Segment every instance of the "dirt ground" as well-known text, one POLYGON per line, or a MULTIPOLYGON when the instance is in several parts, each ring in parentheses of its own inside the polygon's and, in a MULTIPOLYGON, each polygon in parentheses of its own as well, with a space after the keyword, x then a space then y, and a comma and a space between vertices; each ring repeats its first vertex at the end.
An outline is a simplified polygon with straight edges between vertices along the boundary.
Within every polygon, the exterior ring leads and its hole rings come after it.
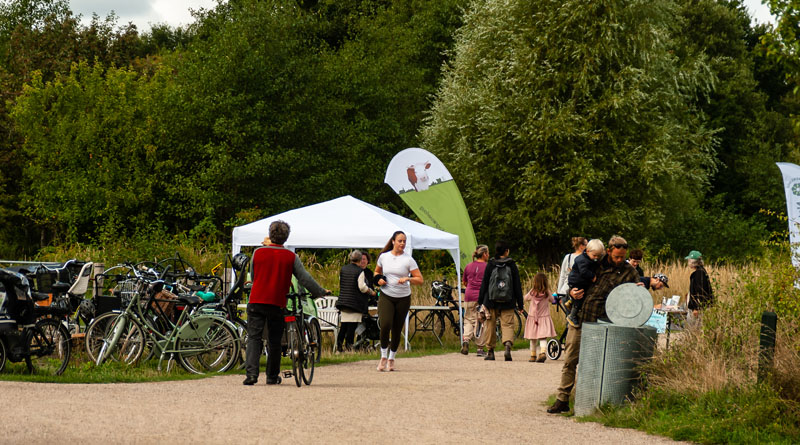
POLYGON ((217 443, 442 443, 532 443, 607 444, 675 443, 668 439, 626 429, 614 429, 545 413, 545 400, 556 391, 563 362, 527 363, 528 350, 514 351, 513 362, 487 361, 472 355, 452 354, 414 358, 398 356, 396 372, 376 372, 376 362, 368 361, 318 368, 311 386, 296 387, 293 380, 266 387, 263 372, 256 386, 242 386, 243 376, 224 376, 191 381, 127 384, 55 384, 0 382, 0 401, 4 407, 0 422, 0 443, 217 443))

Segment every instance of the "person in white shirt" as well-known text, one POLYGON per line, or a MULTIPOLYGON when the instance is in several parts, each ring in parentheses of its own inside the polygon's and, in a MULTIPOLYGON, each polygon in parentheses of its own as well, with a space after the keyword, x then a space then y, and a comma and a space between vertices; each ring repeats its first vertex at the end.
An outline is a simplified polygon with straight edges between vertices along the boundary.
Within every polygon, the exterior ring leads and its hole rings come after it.
POLYGON ((378 259, 374 277, 381 290, 378 305, 378 314, 380 326, 380 336, 381 358, 377 367, 378 371, 395 371, 395 358, 400 342, 401 331, 410 307, 411 297, 411 284, 419 285, 423 283, 423 278, 416 262, 410 255, 404 253, 407 240, 405 233, 398 230, 387 243, 378 259))

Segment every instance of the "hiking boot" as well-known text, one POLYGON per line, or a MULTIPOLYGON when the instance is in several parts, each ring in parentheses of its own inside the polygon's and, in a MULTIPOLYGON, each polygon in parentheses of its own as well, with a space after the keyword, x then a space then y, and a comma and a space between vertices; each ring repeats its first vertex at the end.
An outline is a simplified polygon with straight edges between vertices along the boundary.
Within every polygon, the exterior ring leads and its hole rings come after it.
POLYGON ((482 348, 478 348, 476 354, 479 357, 485 357, 486 355, 486 353, 484 349, 482 348))
POLYGON ((570 327, 575 328, 577 328, 576 329, 580 327, 580 323, 578 319, 577 315, 571 314, 565 318, 570 327))
POLYGON ((486 353, 484 360, 489 360, 494 361, 495 359, 494 351, 493 349, 489 349, 486 353))
POLYGON ((258 378, 253 376, 246 376, 245 380, 243 381, 243 385, 250 386, 251 386, 258 382, 258 378))
POLYGON ((537 357, 534 355, 533 355, 529 358, 528 362, 535 362, 537 361, 537 357))
POLYGON ((460 353, 464 355, 468 355, 469 349, 469 344, 468 342, 464 342, 463 341, 462 346, 460 353))
POLYGON ((274 385, 281 384, 282 380, 280 376, 278 376, 274 378, 267 378, 266 384, 269 385, 274 385))
POLYGON ((564 402, 562 401, 557 399, 553 405, 547 409, 547 413, 559 413, 568 412, 570 411, 569 404, 568 402, 564 402))
POLYGON ((506 342, 505 345, 504 360, 507 361, 512 361, 511 350, 511 344, 510 342, 506 342))
POLYGON ((544 353, 540 353, 536 359, 536 362, 540 363, 544 363, 546 360, 546 356, 544 353))

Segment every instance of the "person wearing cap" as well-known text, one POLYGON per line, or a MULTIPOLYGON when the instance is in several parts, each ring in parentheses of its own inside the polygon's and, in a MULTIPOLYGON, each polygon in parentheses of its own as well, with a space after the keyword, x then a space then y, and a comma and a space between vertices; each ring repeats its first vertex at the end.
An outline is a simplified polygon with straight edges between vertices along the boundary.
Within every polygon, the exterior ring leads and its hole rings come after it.
MULTIPOLYGON (((625 283, 640 283, 639 276, 635 268, 626 261, 628 245, 625 239, 619 236, 613 236, 609 241, 606 247, 607 254, 602 259, 596 273, 596 280, 585 290, 574 288, 569 290, 570 296, 576 299, 585 299, 581 310, 578 314, 579 322, 595 322, 599 319, 607 317, 605 306, 608 296, 614 288, 625 283)), ((579 359, 581 336, 581 329, 569 327, 565 343, 565 354, 560 383, 555 403, 547 409, 547 413, 560 413, 569 411, 569 398, 575 383, 576 371, 579 359)))
POLYGON ((690 276, 690 282, 687 307, 691 311, 693 316, 697 316, 700 311, 712 305, 714 301, 714 296, 709 277, 704 267, 702 255, 698 250, 693 250, 684 258, 688 261, 688 265, 693 271, 690 276))
POLYGON ((669 288, 668 282, 668 278, 665 274, 658 273, 650 277, 641 277, 640 280, 641 284, 648 290, 659 290, 664 287, 669 288))

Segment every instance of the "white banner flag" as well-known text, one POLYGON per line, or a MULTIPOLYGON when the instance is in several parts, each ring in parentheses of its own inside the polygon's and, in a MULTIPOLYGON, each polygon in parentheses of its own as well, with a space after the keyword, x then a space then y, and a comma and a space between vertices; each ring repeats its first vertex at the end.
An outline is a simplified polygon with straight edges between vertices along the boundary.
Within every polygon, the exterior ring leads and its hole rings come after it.
POLYGON ((800 236, 800 166, 790 163, 781 163, 777 163, 782 173, 787 205, 787 214, 792 254, 792 262, 795 267, 800 267, 800 236))

